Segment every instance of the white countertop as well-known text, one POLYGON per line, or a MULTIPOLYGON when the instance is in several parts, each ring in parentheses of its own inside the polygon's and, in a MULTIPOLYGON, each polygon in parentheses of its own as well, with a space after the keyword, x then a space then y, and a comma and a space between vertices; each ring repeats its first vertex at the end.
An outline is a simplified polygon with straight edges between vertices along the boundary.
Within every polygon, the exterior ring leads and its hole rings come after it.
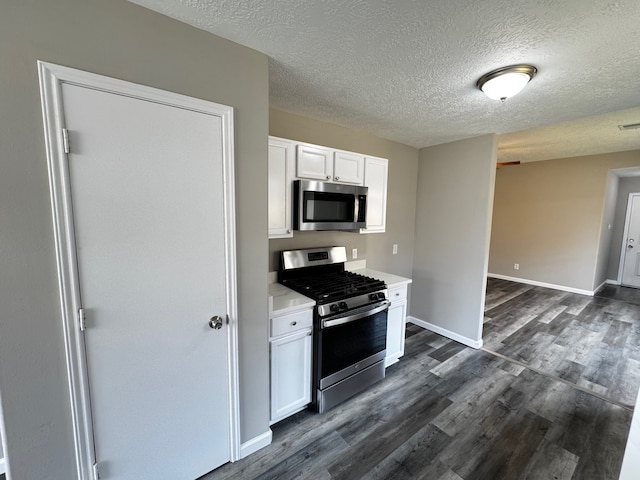
POLYGON ((269 283, 269 317, 271 317, 315 307, 315 301, 278 283, 269 283))
POLYGON ((353 270, 354 273, 356 273, 384 281, 388 288, 392 288, 412 283, 412 279, 407 278, 388 273, 366 268, 361 269, 353 270))

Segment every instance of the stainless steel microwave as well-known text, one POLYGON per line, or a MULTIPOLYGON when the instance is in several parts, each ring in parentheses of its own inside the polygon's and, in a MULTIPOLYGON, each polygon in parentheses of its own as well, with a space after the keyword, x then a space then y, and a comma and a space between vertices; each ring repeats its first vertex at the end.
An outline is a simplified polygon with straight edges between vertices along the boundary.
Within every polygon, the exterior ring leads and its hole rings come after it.
POLYGON ((367 187, 318 181, 294 180, 294 216, 293 221, 295 230, 307 230, 324 231, 328 230, 355 231, 366 227, 366 206, 368 191, 367 187))

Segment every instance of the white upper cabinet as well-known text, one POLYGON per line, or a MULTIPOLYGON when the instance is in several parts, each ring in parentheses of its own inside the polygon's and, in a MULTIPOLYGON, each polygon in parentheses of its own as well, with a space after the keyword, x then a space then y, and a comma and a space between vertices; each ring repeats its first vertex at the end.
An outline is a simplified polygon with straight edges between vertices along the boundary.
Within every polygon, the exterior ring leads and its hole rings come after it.
POLYGON ((378 233, 385 232, 386 223, 387 190, 388 168, 388 160, 374 157, 365 157, 364 178, 364 185, 368 187, 366 229, 361 229, 361 233, 378 233))
POLYGON ((295 153, 295 142, 270 136, 269 141, 268 166, 268 214, 269 238, 281 238, 292 237, 292 181, 294 177, 295 153))
POLYGON ((363 185, 364 179, 364 169, 365 159, 364 155, 351 152, 341 151, 315 145, 307 144, 297 144, 296 172, 296 177, 304 179, 361 185, 363 185))
POLYGON ((293 179, 305 179, 368 186, 366 228, 360 230, 360 233, 370 233, 385 232, 386 220, 388 159, 366 156, 361 154, 270 136, 268 160, 269 166, 268 176, 269 198, 268 213, 269 239, 292 237, 293 179))
POLYGON ((330 181, 333 177, 333 150, 328 148, 317 146, 302 144, 297 145, 297 169, 296 173, 297 177, 301 178, 325 181, 330 181))
POLYGON ((359 185, 363 185, 364 179, 364 169, 365 159, 364 155, 349 152, 337 151, 336 150, 334 158, 333 181, 340 183, 346 183, 359 185))

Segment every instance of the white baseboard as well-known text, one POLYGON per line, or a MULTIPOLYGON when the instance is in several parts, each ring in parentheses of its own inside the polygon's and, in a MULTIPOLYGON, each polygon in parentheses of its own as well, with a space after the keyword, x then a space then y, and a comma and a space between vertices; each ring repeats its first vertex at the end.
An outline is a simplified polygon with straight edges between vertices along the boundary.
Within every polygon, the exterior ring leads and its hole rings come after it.
POLYGON ((240 449, 240 459, 244 458, 253 453, 269 445, 272 441, 272 432, 270 428, 268 431, 246 442, 241 444, 240 449))
POLYGON ((598 287, 594 289, 594 295, 602 289, 604 288, 607 283, 607 280, 606 280, 602 282, 598 287))
POLYGON ((5 460, 6 459, 2 458, 0 460, 0 474, 4 474, 6 473, 5 460))
POLYGON ((526 279, 498 274, 489 273, 487 276, 491 278, 495 278, 500 279, 526 284, 548 288, 574 293, 591 296, 594 296, 595 291, 591 290, 577 289, 577 288, 554 284, 553 284, 526 279))
POLYGON ((605 285, 621 285, 621 283, 617 280, 611 279, 607 279, 593 291, 596 293, 599 292, 601 289, 605 287, 605 285))
POLYGON ((483 343, 482 339, 476 340, 463 336, 444 328, 416 318, 408 315, 407 321, 421 327, 439 334, 475 349, 479 349, 482 347, 483 343))

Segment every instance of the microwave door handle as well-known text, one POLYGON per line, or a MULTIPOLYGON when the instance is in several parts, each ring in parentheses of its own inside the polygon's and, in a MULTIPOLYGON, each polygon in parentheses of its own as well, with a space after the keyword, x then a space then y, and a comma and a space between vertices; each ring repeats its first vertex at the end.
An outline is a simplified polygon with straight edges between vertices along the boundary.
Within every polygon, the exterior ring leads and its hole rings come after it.
POLYGON ((361 201, 361 197, 360 195, 356 195, 355 198, 355 213, 354 211, 355 216, 354 220, 357 222, 366 221, 366 196, 363 196, 362 199, 365 201, 361 201))
POLYGON ((362 312, 344 317, 325 320, 322 323, 322 328, 329 328, 341 325, 348 323, 370 316, 388 309, 390 304, 390 301, 386 301, 379 306, 373 309, 362 312))

